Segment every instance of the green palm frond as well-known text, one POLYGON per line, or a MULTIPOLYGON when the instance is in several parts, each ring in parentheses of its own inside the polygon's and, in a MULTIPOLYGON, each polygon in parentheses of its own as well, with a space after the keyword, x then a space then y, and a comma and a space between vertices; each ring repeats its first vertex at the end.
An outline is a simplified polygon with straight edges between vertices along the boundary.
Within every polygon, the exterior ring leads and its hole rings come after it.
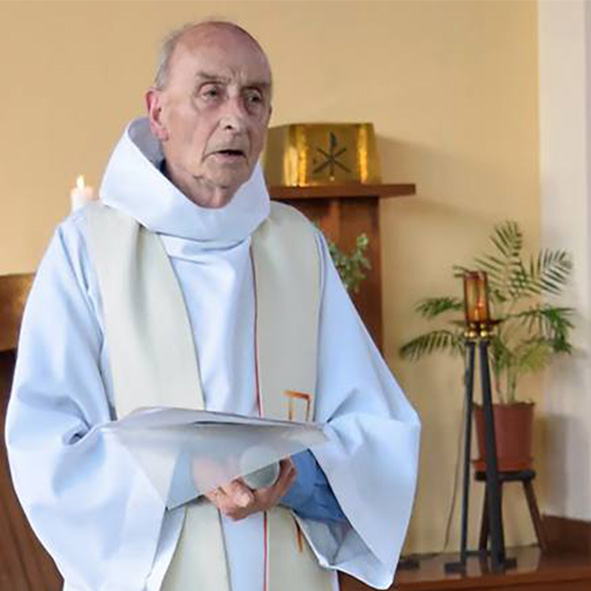
POLYGON ((570 352, 572 348, 568 340, 570 331, 574 328, 574 324, 571 319, 576 311, 570 307, 553 306, 546 304, 541 304, 530 307, 513 315, 512 319, 520 323, 527 329, 530 334, 537 334, 551 344, 552 347, 555 352, 570 352))
POLYGON ((559 295, 564 287, 568 282, 573 266, 570 254, 562 250, 552 250, 544 249, 539 253, 537 257, 532 257, 529 262, 528 283, 529 292, 535 295, 544 294, 559 295))
POLYGON ((520 257, 523 246, 523 234, 516 221, 505 221, 495 226, 493 232, 489 238, 499 253, 503 256, 505 260, 514 260, 520 257))
POLYGON ((453 265, 452 267, 453 277, 456 279, 462 279, 464 275, 468 272, 472 270, 462 265, 453 265))
POLYGON ((477 269, 487 273, 491 292, 495 293, 500 301, 505 301, 512 297, 518 297, 527 283, 527 275, 522 261, 523 235, 517 223, 513 221, 507 221, 495 226, 490 238, 495 248, 494 252, 479 256, 474 259, 474 263, 477 269))
MULTIPOLYGON (((454 277, 461 278, 466 272, 475 270, 487 272, 491 309, 496 322, 490 341, 489 353, 496 394, 502 402, 515 402, 518 378, 524 373, 536 371, 546 366, 554 354, 571 353, 570 335, 574 325, 574 309, 538 301, 542 295, 560 295, 570 279, 573 267, 571 255, 567 251, 545 249, 525 260, 523 253, 524 235, 515 221, 505 221, 494 227, 490 240, 493 247, 490 251, 474 258, 471 267, 457 265, 453 267, 454 277)), ((446 319, 447 327, 421 335, 402 346, 400 352, 403 358, 416 359, 435 352, 464 353, 463 325, 459 317, 450 314, 446 319)), ((460 312, 463 308, 463 298, 451 296, 423 299, 414 309, 424 318, 430 320, 442 317, 447 312, 460 312)))
POLYGON ((501 372, 513 363, 514 353, 498 335, 493 335, 490 341, 490 358, 493 370, 497 374, 501 372))
POLYGON ((493 255, 483 255, 474 259, 474 266, 477 270, 486 272, 488 277, 489 289, 491 293, 495 293, 500 301, 506 301, 511 298, 517 297, 527 287, 527 277, 523 263, 519 260, 510 260, 502 261, 493 255))
POLYGON ((425 318, 430 319, 434 318, 448 311, 462 311, 464 306, 462 300, 456 297, 442 296, 444 297, 439 297, 427 298, 419 302, 415 307, 415 311, 425 318))
MULTIPOLYGON (((490 295, 493 302, 503 303, 517 296, 526 289, 528 280, 526 270, 522 260, 523 234, 517 223, 513 221, 505 221, 495 226, 490 238, 494 247, 494 251, 475 257, 472 269, 486 272, 488 277, 490 295)), ((455 276, 468 270, 464 267, 454 267, 455 276)))
POLYGON ((539 371, 545 367, 549 362, 554 351, 551 343, 544 339, 531 339, 520 344, 516 349, 515 354, 517 362, 522 372, 534 372, 539 371))
POLYGON ((399 353, 403 359, 417 360, 426 355, 438 352, 447 352, 453 355, 463 355, 464 351, 464 342, 462 336, 462 331, 454 332, 444 329, 432 331, 419 336, 411 340, 400 348, 399 353))

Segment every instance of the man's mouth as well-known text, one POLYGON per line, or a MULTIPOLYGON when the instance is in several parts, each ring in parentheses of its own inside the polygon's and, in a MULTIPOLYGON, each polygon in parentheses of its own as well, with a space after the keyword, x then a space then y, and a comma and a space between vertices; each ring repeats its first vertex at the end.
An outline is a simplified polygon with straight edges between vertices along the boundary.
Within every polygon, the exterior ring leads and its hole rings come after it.
POLYGON ((244 151, 240 149, 222 149, 224 150, 219 150, 213 153, 217 156, 219 156, 225 159, 229 159, 246 158, 246 155, 244 151))

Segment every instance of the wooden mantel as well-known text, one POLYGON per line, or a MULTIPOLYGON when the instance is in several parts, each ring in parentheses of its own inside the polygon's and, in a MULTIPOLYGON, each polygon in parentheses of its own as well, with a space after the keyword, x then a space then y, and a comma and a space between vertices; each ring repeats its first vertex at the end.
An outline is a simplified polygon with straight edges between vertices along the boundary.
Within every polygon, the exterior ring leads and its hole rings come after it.
POLYGON ((412 195, 416 193, 416 186, 413 184, 358 184, 336 185, 331 185, 302 187, 280 186, 271 186, 270 193, 272 198, 278 200, 321 199, 326 199, 335 198, 339 199, 373 197, 400 197, 412 195))
POLYGON ((415 184, 403 184, 356 184, 301 187, 273 186, 270 189, 271 198, 291 204, 298 209, 319 226, 325 235, 329 237, 342 250, 349 252, 354 248, 356 239, 360 234, 365 233, 369 239, 368 256, 371 268, 358 293, 353 294, 353 300, 369 331, 380 350, 383 344, 382 313, 381 258, 379 215, 379 202, 381 198, 406 197, 416 194, 415 184))

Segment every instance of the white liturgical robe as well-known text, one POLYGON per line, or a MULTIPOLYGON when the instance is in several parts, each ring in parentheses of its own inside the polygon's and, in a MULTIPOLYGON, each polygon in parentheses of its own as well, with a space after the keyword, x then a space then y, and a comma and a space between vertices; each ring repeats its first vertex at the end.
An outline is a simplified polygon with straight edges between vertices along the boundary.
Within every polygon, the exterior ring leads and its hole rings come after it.
MULTIPOLYGON (((65 591, 157 591, 161 585, 182 528, 182 510, 168 510, 132 456, 101 427, 115 418, 113 391, 100 293, 89 249, 84 207, 70 216, 58 228, 37 273, 23 319, 15 377, 7 417, 6 436, 13 482, 31 525, 65 577, 65 591)), ((324 423, 328 442, 311 449, 328 480, 349 524, 303 520, 305 536, 321 566, 332 570, 335 590, 337 586, 336 571, 344 571, 375 587, 387 588, 392 582, 409 520, 416 484, 420 426, 417 417, 369 337, 341 283, 320 233, 316 234, 322 267, 321 305, 318 332, 318 368, 313 421, 324 423)), ((196 345, 206 409, 257 416, 254 338, 255 301, 250 250, 251 234, 269 214, 269 199, 259 166, 224 209, 206 209, 196 206, 180 193, 159 170, 162 155, 144 118, 130 124, 110 159, 100 191, 103 203, 130 215, 159 236, 181 287, 196 345)), ((250 591, 264 589, 264 516, 257 514, 238 522, 222 520, 232 591, 250 591)))

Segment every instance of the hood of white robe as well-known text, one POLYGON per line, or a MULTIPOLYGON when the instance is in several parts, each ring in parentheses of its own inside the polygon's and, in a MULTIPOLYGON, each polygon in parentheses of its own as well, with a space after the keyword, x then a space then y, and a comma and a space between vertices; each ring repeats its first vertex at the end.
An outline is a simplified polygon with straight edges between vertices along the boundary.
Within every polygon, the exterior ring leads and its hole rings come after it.
POLYGON ((260 164, 257 164, 249 180, 242 185, 228 204, 221 208, 202 208, 191 201, 160 171, 163 155, 159 141, 151 134, 148 118, 140 118, 130 123, 114 150, 108 163, 100 188, 100 198, 107 205, 128 214, 150 230, 159 234, 199 242, 204 246, 227 245, 241 241, 248 237, 270 213, 270 202, 260 164))

